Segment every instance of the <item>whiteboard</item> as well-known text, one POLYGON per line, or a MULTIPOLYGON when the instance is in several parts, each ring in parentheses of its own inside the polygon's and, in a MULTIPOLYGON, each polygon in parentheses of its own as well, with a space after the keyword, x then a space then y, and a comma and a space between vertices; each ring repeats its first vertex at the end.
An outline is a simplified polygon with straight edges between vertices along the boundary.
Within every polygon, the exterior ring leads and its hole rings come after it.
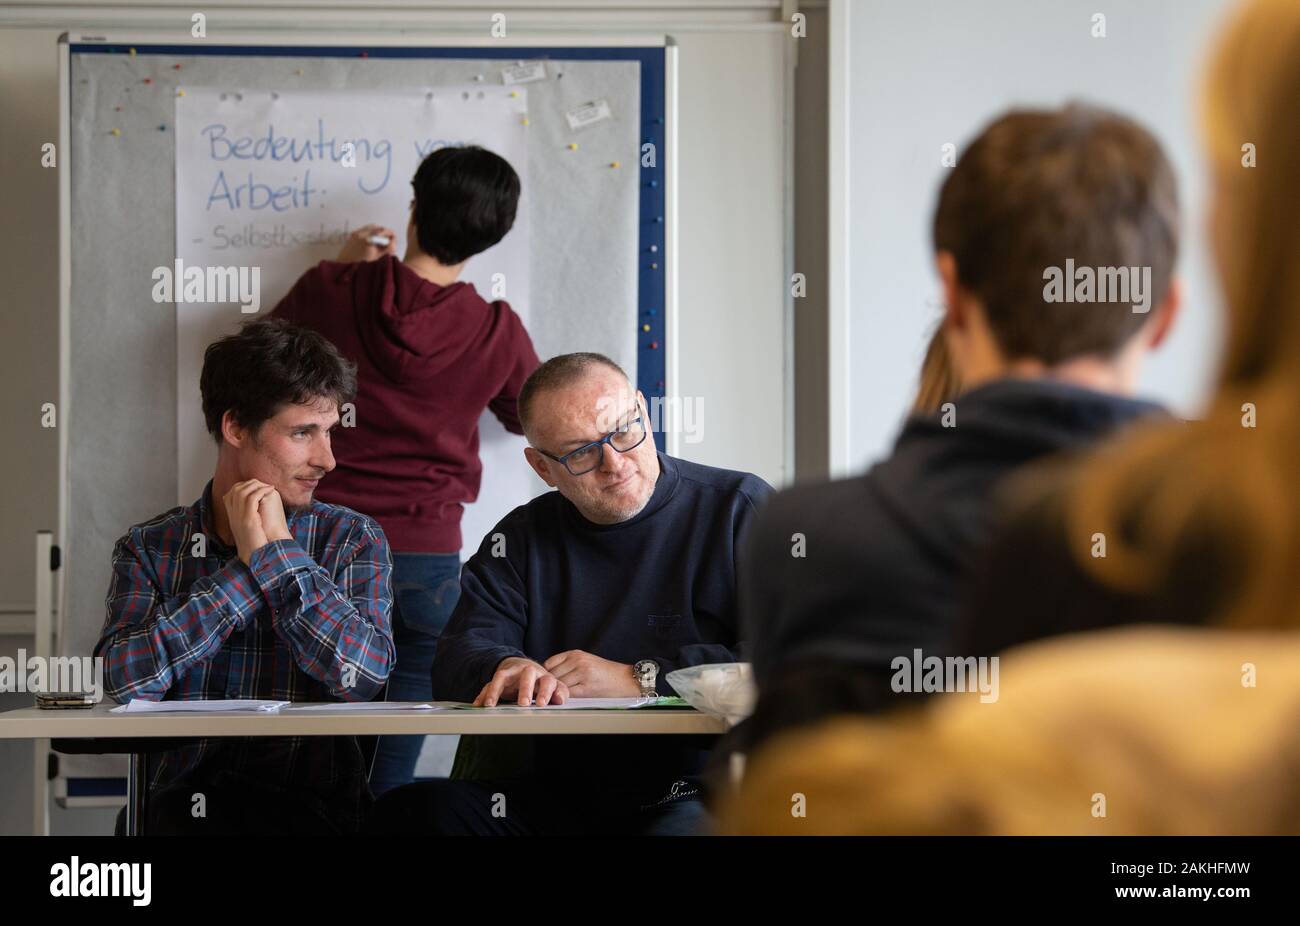
MULTIPOLYGON (((579 349, 605 352, 637 376, 639 254, 650 233, 671 241, 673 214, 668 210, 646 222, 642 215, 647 197, 667 194, 639 182, 638 151, 647 133, 670 131, 672 125, 645 125, 640 60, 635 56, 655 40, 609 51, 595 38, 549 49, 395 48, 396 56, 360 58, 321 44, 279 48, 264 36, 259 47, 140 46, 129 56, 124 37, 96 37, 97 42, 121 43, 121 53, 89 52, 73 36, 67 50, 63 136, 69 169, 60 200, 65 233, 64 362, 67 373, 66 553, 60 650, 89 653, 102 625, 112 543, 128 528, 175 506, 179 476, 177 306, 151 301, 152 271, 173 262, 176 256, 175 145, 177 91, 211 88, 225 92, 362 91, 500 85, 511 54, 546 55, 546 79, 524 85, 529 123, 527 153, 528 294, 529 330, 540 357, 579 349), (565 114, 596 98, 606 100, 612 118, 574 130, 565 114)), ((488 416, 483 431, 484 491, 495 476, 515 480, 516 495, 489 494, 504 511, 543 489, 499 424, 488 416)), ((464 527, 466 548, 474 548, 498 514, 468 507, 464 527)), ((661 303, 657 321, 670 325, 674 305, 661 303)), ((326 250, 304 257, 309 262, 332 255, 326 250)), ((403 216, 386 224, 403 228, 403 216)))

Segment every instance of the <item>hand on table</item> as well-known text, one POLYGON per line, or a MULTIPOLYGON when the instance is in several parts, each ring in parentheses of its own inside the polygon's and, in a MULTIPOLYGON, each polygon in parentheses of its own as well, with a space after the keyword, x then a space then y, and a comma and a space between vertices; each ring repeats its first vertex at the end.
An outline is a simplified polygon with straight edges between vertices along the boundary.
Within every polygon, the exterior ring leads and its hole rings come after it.
POLYGON ((641 693, 640 685, 635 676, 631 665, 607 660, 582 650, 572 650, 554 654, 542 666, 567 687, 570 694, 576 698, 610 697, 638 697, 641 693))
POLYGON ((534 661, 520 657, 508 657, 499 664, 491 680, 480 692, 473 703, 477 706, 493 707, 503 698, 513 698, 520 706, 527 706, 535 702, 540 707, 552 702, 559 704, 565 703, 569 697, 569 689, 542 666, 534 661))

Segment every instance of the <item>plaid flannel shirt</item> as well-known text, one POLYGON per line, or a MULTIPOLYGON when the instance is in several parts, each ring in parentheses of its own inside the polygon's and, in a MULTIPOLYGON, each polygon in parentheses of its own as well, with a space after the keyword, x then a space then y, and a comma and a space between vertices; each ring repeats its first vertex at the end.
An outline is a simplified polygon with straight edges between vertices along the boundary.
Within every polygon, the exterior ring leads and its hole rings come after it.
MULTIPOLYGON (((391 556, 384 534, 374 521, 349 509, 317 502, 285 514, 293 540, 272 541, 254 552, 247 567, 215 533, 210 482, 199 500, 130 529, 115 545, 105 624, 94 654, 104 658, 106 691, 115 701, 250 698, 295 701, 370 700, 380 692, 393 666, 391 556)), ((149 756, 150 792, 202 783, 221 773, 224 781, 263 788, 299 800, 314 814, 347 831, 358 827, 370 799, 359 749, 354 737, 205 738, 183 748, 149 756)))

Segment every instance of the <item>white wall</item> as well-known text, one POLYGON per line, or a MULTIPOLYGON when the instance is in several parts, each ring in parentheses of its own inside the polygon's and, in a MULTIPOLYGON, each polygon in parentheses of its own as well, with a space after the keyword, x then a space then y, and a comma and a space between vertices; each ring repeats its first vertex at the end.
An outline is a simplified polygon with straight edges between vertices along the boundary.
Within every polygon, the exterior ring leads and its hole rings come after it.
POLYGON ((700 443, 681 443, 681 455, 701 463, 754 472, 778 486, 794 475, 787 470, 784 323, 787 294, 784 220, 772 221, 774 212, 779 215, 786 178, 782 142, 784 100, 781 32, 680 34, 680 139, 678 153, 679 256, 679 393, 699 400, 703 414, 700 443))
POLYGON ((928 0, 833 0, 835 17, 847 16, 849 27, 833 36, 832 57, 839 55, 847 73, 831 83, 832 119, 844 112, 846 196, 831 201, 832 256, 836 254, 835 236, 843 236, 842 260, 832 259, 832 339, 832 387, 848 405, 832 422, 832 467, 838 472, 855 471, 888 452, 913 394, 926 338, 938 316, 939 292, 930 249, 930 225, 941 176, 941 145, 952 141, 960 151, 989 119, 1012 105, 1056 105, 1073 98, 1112 107, 1137 118, 1158 136, 1178 174, 1184 219, 1180 269, 1188 286, 1184 315, 1169 342, 1151 359, 1142 388, 1185 413, 1194 412, 1213 376, 1219 330, 1218 298, 1202 232, 1206 190, 1196 140, 1196 88, 1206 45, 1230 0, 1147 0, 1095 5, 1064 0, 982 0, 977 4, 928 0), (1092 38, 1092 15, 1097 9, 1106 13, 1106 37, 1092 38))
POLYGON ((0 392, 0 424, 7 439, 5 452, 0 458, 0 491, 4 514, 0 521, 0 631, 30 627, 34 568, 34 532, 55 528, 57 431, 41 427, 41 405, 58 400, 57 336, 58 332, 57 272, 58 266, 57 171, 41 167, 41 143, 58 141, 56 31, 54 30, 0 31, 0 177, 5 217, 0 227, 0 313, 3 320, 0 359, 4 387, 0 392))
MULTIPOLYGON (((0 225, 0 313, 3 323, 0 352, 3 388, 0 392, 0 428, 7 439, 0 463, 0 655, 13 656, 20 647, 31 653, 36 531, 55 529, 57 498, 58 431, 40 428, 40 405, 58 400, 57 338, 58 334, 57 270, 58 266, 57 173, 40 165, 40 144, 58 140, 56 30, 0 30, 0 195, 4 204, 4 221, 0 225)), ((28 833, 32 818, 33 747, 29 741, 0 741, 0 834, 28 833)), ((29 695, 0 695, 0 711, 30 706, 29 695)))

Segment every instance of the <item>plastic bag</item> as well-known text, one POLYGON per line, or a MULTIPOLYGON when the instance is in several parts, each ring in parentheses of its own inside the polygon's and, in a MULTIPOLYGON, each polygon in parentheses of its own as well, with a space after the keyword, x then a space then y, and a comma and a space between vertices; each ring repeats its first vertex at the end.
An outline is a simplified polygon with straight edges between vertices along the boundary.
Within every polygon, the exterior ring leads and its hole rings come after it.
POLYGON ((748 663, 729 663, 692 666, 675 670, 667 674, 666 679, 678 694, 696 709, 710 715, 722 717, 731 725, 738 723, 752 712, 757 692, 752 679, 752 666, 748 663))

